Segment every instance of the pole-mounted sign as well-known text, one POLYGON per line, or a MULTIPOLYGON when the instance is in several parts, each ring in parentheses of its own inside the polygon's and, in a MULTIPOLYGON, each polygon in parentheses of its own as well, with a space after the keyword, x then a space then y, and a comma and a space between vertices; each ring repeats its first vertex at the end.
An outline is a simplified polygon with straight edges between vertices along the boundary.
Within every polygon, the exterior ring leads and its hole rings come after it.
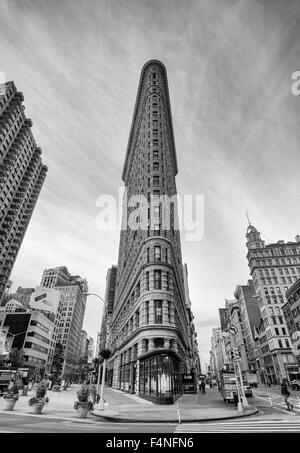
POLYGON ((230 334, 234 335, 238 333, 238 330, 236 326, 230 325, 232 326, 229 326, 228 330, 230 334))

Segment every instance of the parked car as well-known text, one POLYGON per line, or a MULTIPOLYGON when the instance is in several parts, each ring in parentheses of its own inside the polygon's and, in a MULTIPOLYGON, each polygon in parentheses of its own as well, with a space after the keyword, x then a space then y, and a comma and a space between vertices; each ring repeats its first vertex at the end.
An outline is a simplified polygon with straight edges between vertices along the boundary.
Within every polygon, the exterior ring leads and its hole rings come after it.
POLYGON ((291 386, 292 390, 300 390, 300 380, 296 380, 296 379, 292 381, 291 382, 291 386))
POLYGON ((248 382, 244 381, 243 380, 243 385, 245 393, 246 398, 247 397, 251 397, 253 396, 252 389, 252 388, 248 382))

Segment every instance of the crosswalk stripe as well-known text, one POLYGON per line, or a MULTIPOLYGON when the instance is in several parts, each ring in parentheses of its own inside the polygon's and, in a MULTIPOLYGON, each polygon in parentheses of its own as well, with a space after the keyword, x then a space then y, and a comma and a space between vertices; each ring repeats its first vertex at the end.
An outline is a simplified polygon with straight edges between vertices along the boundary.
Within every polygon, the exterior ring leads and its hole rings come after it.
POLYGON ((257 432, 255 433, 264 432, 293 432, 300 433, 300 420, 241 420, 231 421, 232 422, 224 421, 199 423, 187 424, 182 424, 177 426, 175 433, 207 433, 211 432, 220 433, 228 433, 233 432, 237 433, 242 432, 257 432))

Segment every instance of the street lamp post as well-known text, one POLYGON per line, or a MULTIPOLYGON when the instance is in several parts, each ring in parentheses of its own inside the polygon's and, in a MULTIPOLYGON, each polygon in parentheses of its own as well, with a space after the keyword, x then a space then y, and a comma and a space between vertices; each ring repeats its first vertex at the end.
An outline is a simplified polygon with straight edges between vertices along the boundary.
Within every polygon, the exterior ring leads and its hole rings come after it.
MULTIPOLYGON (((98 410, 104 410, 104 401, 103 396, 105 379, 106 365, 106 360, 104 357, 102 372, 102 379, 100 397, 98 410)), ((99 363, 98 368, 97 388, 97 395, 99 395, 100 374, 101 364, 102 363, 99 363)), ((92 295, 98 297, 104 304, 104 310, 105 308, 105 302, 102 297, 97 294, 93 293, 84 293, 84 295, 88 296, 92 295)), ((106 349, 107 342, 106 340, 105 343, 105 347, 106 349)), ((107 340, 107 335, 106 338, 107 340)))
POLYGON ((245 393, 240 365, 239 360, 236 356, 237 349, 235 339, 235 335, 236 335, 238 331, 236 327, 234 326, 229 326, 226 333, 229 335, 230 339, 230 343, 234 353, 233 361, 235 374, 236 378, 238 398, 238 411, 241 412, 244 410, 244 406, 247 407, 249 406, 245 393))

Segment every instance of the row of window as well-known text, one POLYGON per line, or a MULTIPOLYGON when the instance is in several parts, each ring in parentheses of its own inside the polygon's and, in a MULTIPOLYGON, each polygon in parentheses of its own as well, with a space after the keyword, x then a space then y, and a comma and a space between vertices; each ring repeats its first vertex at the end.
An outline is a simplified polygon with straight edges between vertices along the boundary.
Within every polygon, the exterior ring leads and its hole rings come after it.
MULTIPOLYGON (((300 263, 300 258, 296 257, 292 257, 294 258, 279 259, 257 260, 253 261, 256 266, 266 266, 266 265, 270 266, 277 265, 275 266, 282 265, 287 265, 300 263)), ((299 254, 300 252, 300 246, 298 246, 292 250, 294 252, 289 254, 299 254)), ((260 256, 270 256, 270 254, 265 255, 265 252, 264 255, 261 253, 263 252, 254 252, 254 256, 258 257, 260 256)))
POLYGON ((51 343, 50 342, 50 340, 43 336, 37 333, 37 332, 32 331, 28 333, 27 336, 30 336, 38 339, 47 344, 51 343))
MULTIPOLYGON (((274 287, 270 287, 270 288, 265 287, 264 290, 265 295, 270 295, 268 294, 272 295, 276 294, 277 291, 277 294, 281 294, 281 289, 280 287, 276 287, 276 291, 275 293, 275 289, 274 287)), ((287 291, 287 289, 289 288, 285 287, 285 291, 287 291)))
POLYGON ((161 262, 163 261, 167 263, 170 263, 170 257, 169 250, 166 246, 164 249, 164 251, 162 246, 154 246, 153 253, 153 257, 150 255, 152 255, 151 252, 150 247, 147 247, 146 251, 147 257, 147 262, 148 264, 151 260, 151 257, 154 262, 161 262))
POLYGON ((300 290, 299 290, 296 292, 291 296, 290 296, 288 300, 289 300, 290 304, 294 303, 292 302, 298 302, 296 301, 300 300, 300 290))
POLYGON ((48 334, 50 333, 50 330, 45 326, 39 322, 35 320, 31 320, 30 325, 35 326, 42 330, 43 331, 48 334))
POLYGON ((48 349, 45 348, 35 343, 29 342, 25 342, 24 347, 25 348, 27 348, 35 350, 43 353, 46 354, 48 353, 48 349))
MULTIPOLYGON (((276 316, 272 315, 271 317, 272 323, 272 325, 281 324, 285 324, 284 319, 283 321, 283 316, 276 316)), ((264 318, 264 323, 265 329, 268 325, 269 327, 269 322, 268 318, 264 318)))
MULTIPOLYGON (((281 335, 280 330, 280 328, 275 328, 275 334, 277 335, 281 335)), ((281 328, 282 332, 282 335, 287 335, 286 329, 283 327, 281 328)))
POLYGON ((266 296, 266 298, 267 304, 271 304, 271 303, 275 304, 279 303, 283 304, 285 302, 283 296, 281 295, 277 296, 266 296))
POLYGON ((288 276, 284 277, 279 277, 281 278, 273 277, 263 277, 257 280, 255 277, 254 280, 256 284, 267 285, 286 284, 291 284, 297 281, 298 277, 296 276, 288 276))
MULTIPOLYGON (((165 179, 163 178, 161 178, 161 182, 160 181, 160 176, 158 175, 153 175, 152 178, 152 185, 155 186, 160 186, 160 184, 162 184, 163 188, 165 185, 165 179)), ((151 178, 148 178, 148 187, 152 186, 151 185, 151 178)))
MULTIPOLYGON (((153 288, 155 290, 162 290, 160 289, 170 290, 171 286, 171 276, 170 272, 164 272, 163 274, 162 270, 155 270, 153 271, 154 277, 153 283, 154 281, 153 288), (163 288, 162 281, 163 283, 162 277, 164 274, 164 286, 163 288)), ((145 288, 148 292, 150 289, 150 273, 148 270, 145 275, 146 275, 146 283, 145 288)))
MULTIPOLYGON (((159 171, 159 162, 153 162, 152 166, 152 170, 155 171, 159 171)), ((151 170, 151 166, 149 163, 148 165, 148 172, 149 174, 151 170)), ((164 165, 161 165, 161 172, 164 172, 164 165)))
MULTIPOLYGON (((282 268, 277 269, 279 275, 290 274, 290 273, 295 275, 295 274, 299 273, 300 275, 300 267, 295 268, 291 267, 293 268, 286 268, 282 269, 282 268)), ((265 270, 260 269, 259 272, 262 277, 264 275, 269 276, 271 272, 271 275, 275 276, 276 274, 276 270, 272 268, 273 269, 263 269, 265 270)))
MULTIPOLYGON (((163 300, 154 300, 154 311, 153 315, 154 319, 155 324, 171 323, 171 318, 172 302, 167 302, 167 310, 165 314, 163 314, 163 300)), ((140 326, 140 313, 138 309, 125 325, 122 330, 120 338, 122 340, 126 339, 128 335, 129 335, 136 329, 140 326)), ((145 301, 145 318, 144 320, 146 325, 148 325, 150 321, 150 306, 149 301, 145 301)))
POLYGON ((28 362, 26 363, 31 363, 35 364, 44 365, 46 362, 46 360, 40 359, 35 357, 24 355, 25 362, 26 361, 28 362))

